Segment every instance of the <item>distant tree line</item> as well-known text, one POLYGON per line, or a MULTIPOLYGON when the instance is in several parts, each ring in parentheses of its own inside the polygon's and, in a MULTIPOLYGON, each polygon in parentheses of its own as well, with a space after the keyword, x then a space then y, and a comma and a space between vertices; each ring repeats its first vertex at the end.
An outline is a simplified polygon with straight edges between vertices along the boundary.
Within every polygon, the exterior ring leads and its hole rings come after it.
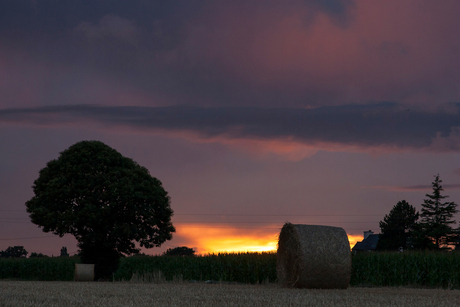
POLYGON ((11 246, 6 249, 7 250, 0 251, 0 257, 3 258, 24 258, 26 257, 28 253, 24 248, 23 246, 11 246))
POLYGON ((162 254, 165 256, 182 256, 180 257, 189 256, 195 256, 195 250, 192 248, 187 247, 185 246, 183 246, 181 247, 170 248, 168 249, 162 254))
POLYGON ((379 224, 381 230, 377 250, 398 250, 403 249, 426 250, 449 250, 454 249, 459 245, 460 229, 453 226, 456 222, 453 218, 454 214, 458 212, 456 203, 443 201, 449 196, 442 195, 443 189, 441 185, 442 181, 437 174, 432 184, 433 191, 432 194, 425 194, 426 198, 423 202, 421 212, 404 200, 398 202, 379 224))
MULTIPOLYGON (((11 246, 6 249, 7 250, 0 251, 0 258, 26 258, 28 254, 27 250, 22 246, 11 246)), ((32 252, 28 258, 48 257, 48 256, 41 253, 32 252)), ((67 249, 66 247, 62 247, 60 251, 60 257, 69 257, 69 254, 67 253, 67 249)))

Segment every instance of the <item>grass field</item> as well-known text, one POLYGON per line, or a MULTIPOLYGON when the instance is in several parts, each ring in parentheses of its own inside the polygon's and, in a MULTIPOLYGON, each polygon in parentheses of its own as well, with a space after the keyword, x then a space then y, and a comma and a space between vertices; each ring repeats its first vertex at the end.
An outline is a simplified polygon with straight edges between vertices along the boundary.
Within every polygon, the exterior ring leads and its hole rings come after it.
POLYGON ((138 307, 145 306, 355 306, 412 306, 416 307, 433 306, 460 306, 460 290, 393 288, 350 288, 346 290, 323 290, 285 289, 273 284, 263 285, 239 285, 192 283, 156 283, 84 282, 7 281, 0 281, 0 306, 134 306, 138 307))

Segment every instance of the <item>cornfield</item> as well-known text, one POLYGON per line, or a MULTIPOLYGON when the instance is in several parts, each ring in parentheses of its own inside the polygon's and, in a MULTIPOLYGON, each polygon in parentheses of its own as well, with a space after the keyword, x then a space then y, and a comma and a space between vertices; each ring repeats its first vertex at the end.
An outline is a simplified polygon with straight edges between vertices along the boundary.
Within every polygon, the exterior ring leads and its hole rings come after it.
POLYGON ((393 253, 361 253, 352 257, 352 273, 351 284, 355 286, 398 286, 431 287, 439 287, 453 289, 460 289, 460 253, 454 252, 415 252, 393 253))
MULTIPOLYGON (((226 253, 192 257, 144 256, 138 256, 122 258, 117 271, 114 275, 114 281, 125 281, 136 280, 145 282, 159 280, 216 281, 251 284, 277 282, 276 269, 276 253, 226 253)), ((428 287, 433 288, 460 289, 460 253, 454 252, 405 252, 403 253, 360 253, 352 257, 352 269, 351 286, 373 286, 378 287, 393 286, 428 287)), ((69 281, 74 279, 75 264, 80 262, 77 257, 66 258, 49 258, 11 259, 0 259, 0 279, 18 280, 61 281, 69 281)))
POLYGON ((0 258, 0 279, 28 280, 49 281, 68 281, 73 280, 74 276, 75 264, 80 262, 79 258, 73 257, 68 258, 54 257, 43 257, 38 258, 0 258))
POLYGON ((153 276, 159 272, 163 275, 166 280, 180 279, 187 280, 205 281, 207 280, 246 283, 276 282, 276 253, 264 252, 266 253, 223 253, 192 257, 144 256, 140 256, 121 259, 119 268, 114 276, 115 280, 129 280, 135 275, 153 276))

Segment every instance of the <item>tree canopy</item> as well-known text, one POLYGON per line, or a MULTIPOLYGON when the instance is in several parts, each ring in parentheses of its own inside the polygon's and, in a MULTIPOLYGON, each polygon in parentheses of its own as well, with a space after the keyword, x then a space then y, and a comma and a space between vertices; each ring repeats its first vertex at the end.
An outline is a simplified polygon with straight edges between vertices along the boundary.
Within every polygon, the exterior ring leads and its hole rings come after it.
POLYGON ((195 256, 195 250, 191 248, 185 247, 187 246, 183 246, 181 247, 169 248, 169 249, 165 251, 163 255, 168 256, 195 256))
MULTIPOLYGON (((96 276, 98 276, 98 262, 101 266, 105 263, 116 262, 120 256, 139 253, 140 249, 135 242, 141 247, 149 248, 160 245, 171 238, 175 230, 171 221, 173 211, 170 206, 170 198, 158 179, 151 176, 148 170, 129 158, 123 156, 114 149, 99 141, 81 141, 64 150, 57 159, 49 162, 39 173, 39 178, 34 182, 33 189, 35 196, 25 203, 31 220, 45 231, 61 236, 71 233, 77 239, 83 263, 96 263, 96 276)), ((101 274, 109 275, 109 271, 101 274)))
POLYGON ((0 257, 3 258, 24 258, 26 257, 28 253, 24 248, 23 246, 15 246, 11 247, 11 246, 6 249, 7 250, 1 251, 0 252, 0 257))
POLYGON ((412 246, 411 242, 410 242, 412 234, 416 226, 419 214, 414 207, 404 200, 402 200, 395 205, 388 215, 385 215, 384 220, 379 222, 379 225, 381 229, 381 233, 378 244, 377 249, 384 250, 397 250, 401 247, 405 249, 412 246))

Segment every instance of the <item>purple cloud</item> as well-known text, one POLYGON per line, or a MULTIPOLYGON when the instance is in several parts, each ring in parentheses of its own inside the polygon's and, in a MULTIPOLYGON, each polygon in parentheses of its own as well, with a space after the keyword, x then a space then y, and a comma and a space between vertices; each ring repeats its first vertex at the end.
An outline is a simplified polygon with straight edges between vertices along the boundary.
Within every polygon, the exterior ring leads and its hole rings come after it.
POLYGON ((116 126, 138 130, 194 133, 204 139, 269 140, 287 141, 310 145, 323 144, 338 144, 344 147, 379 148, 395 148, 399 150, 420 150, 450 152, 460 151, 458 128, 460 124, 460 116, 458 112, 440 112, 436 113, 420 110, 409 111, 394 103, 382 103, 373 105, 354 105, 331 107, 322 107, 313 109, 275 108, 207 108, 180 106, 168 107, 144 107, 79 105, 69 106, 53 106, 21 109, 15 108, 0 110, 0 122, 23 123, 43 125, 77 124, 81 121, 91 121, 111 127, 116 126))

